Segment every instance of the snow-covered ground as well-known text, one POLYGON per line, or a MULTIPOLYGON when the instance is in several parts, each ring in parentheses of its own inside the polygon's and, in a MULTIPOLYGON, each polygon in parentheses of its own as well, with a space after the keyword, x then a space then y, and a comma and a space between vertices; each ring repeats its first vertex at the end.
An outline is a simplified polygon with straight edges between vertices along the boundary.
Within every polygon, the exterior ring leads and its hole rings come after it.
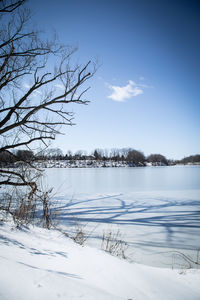
POLYGON ((88 237, 83 247, 78 245, 55 229, 50 231, 36 227, 16 229, 11 221, 5 224, 0 224, 0 299, 4 300, 45 299, 106 299, 143 300, 149 299, 200 300, 200 268, 174 251, 180 252, 193 260, 199 260, 200 238, 199 239, 200 219, 199 210, 200 204, 199 167, 185 167, 155 168, 119 168, 69 169, 65 168, 55 169, 49 168, 46 172, 46 183, 44 178, 44 188, 54 186, 54 194, 52 194, 53 212, 58 211, 58 217, 55 225, 74 237, 77 231, 83 230, 83 237, 88 237), (111 232, 115 234, 119 229, 121 238, 127 242, 129 247, 124 251, 129 260, 119 259, 101 250, 103 232, 111 232))
POLYGON ((101 250, 85 246, 78 245, 58 231, 54 230, 49 231, 38 227, 17 229, 10 223, 0 225, 0 299, 5 300, 40 300, 70 299, 105 300, 110 299, 155 300, 200 300, 200 270, 188 269, 175 270, 169 269, 151 267, 134 263, 130 263, 126 261, 115 257, 101 250))

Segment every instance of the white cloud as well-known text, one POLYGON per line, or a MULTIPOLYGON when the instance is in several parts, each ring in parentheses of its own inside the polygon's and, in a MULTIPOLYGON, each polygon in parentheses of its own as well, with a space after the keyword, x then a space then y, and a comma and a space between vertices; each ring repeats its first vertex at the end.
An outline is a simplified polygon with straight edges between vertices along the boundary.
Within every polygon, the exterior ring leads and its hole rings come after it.
MULTIPOLYGON (((35 97, 38 93, 38 95, 42 95, 42 92, 37 90, 36 90, 31 94, 35 97)), ((24 83, 24 88, 28 90, 31 88, 31 85, 30 85, 26 83, 24 83)))
POLYGON ((30 89, 31 86, 26 83, 24 83, 24 88, 29 89, 30 89))
POLYGON ((55 84, 55 87, 62 90, 65 90, 65 86, 62 84, 55 84))
POLYGON ((129 80, 127 85, 125 86, 115 86, 109 85, 109 88, 112 89, 112 94, 107 97, 113 100, 120 102, 124 102, 125 100, 130 98, 133 97, 137 96, 141 94, 143 94, 143 92, 142 88, 133 81, 131 80, 129 80))

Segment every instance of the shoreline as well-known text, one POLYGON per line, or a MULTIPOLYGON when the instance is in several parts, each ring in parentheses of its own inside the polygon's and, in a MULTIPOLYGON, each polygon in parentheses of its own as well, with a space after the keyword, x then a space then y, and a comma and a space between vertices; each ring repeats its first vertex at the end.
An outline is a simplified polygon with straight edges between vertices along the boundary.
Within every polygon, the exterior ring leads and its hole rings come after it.
POLYGON ((67 160, 49 160, 47 161, 39 161, 34 163, 34 166, 41 168, 129 168, 150 167, 161 167, 182 166, 200 166, 200 164, 169 164, 167 165, 159 162, 155 163, 146 163, 142 164, 142 163, 137 164, 121 161, 116 162, 112 161, 108 161, 82 160, 73 160, 75 161, 67 160))

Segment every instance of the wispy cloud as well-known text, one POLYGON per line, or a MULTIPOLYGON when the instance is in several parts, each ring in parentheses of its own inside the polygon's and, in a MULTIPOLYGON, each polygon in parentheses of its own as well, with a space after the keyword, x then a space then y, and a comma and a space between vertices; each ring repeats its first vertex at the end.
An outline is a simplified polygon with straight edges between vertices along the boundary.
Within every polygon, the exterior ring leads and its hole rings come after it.
POLYGON ((141 86, 142 85, 137 85, 134 81, 130 80, 129 80, 127 85, 123 86, 116 86, 108 85, 108 86, 112 91, 111 95, 110 95, 107 97, 115 101, 119 102, 123 102, 127 99, 128 99, 132 97, 139 96, 137 95, 143 94, 143 90, 141 86))
MULTIPOLYGON (((42 92, 37 90, 35 90, 32 95, 35 97, 37 95, 42 95, 42 92)), ((24 88, 28 90, 31 88, 31 85, 30 85, 26 83, 24 83, 24 88)))
POLYGON ((55 84, 55 87, 61 90, 65 90, 65 86, 62 84, 55 84))
POLYGON ((30 89, 31 86, 26 83, 24 83, 24 88, 26 89, 30 89))

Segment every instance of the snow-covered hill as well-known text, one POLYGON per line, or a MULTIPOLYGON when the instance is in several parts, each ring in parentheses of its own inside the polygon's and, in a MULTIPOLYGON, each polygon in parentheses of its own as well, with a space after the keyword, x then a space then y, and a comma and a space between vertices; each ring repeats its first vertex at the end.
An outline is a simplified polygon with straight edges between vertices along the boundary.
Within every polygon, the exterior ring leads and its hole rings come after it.
POLYGON ((70 299, 105 300, 110 299, 155 300, 200 300, 200 270, 177 270, 157 268, 131 263, 112 256, 104 251, 86 246, 83 247, 78 245, 58 231, 54 230, 49 231, 38 227, 17 229, 10 223, 0 225, 0 299, 5 300, 40 300, 70 299))

